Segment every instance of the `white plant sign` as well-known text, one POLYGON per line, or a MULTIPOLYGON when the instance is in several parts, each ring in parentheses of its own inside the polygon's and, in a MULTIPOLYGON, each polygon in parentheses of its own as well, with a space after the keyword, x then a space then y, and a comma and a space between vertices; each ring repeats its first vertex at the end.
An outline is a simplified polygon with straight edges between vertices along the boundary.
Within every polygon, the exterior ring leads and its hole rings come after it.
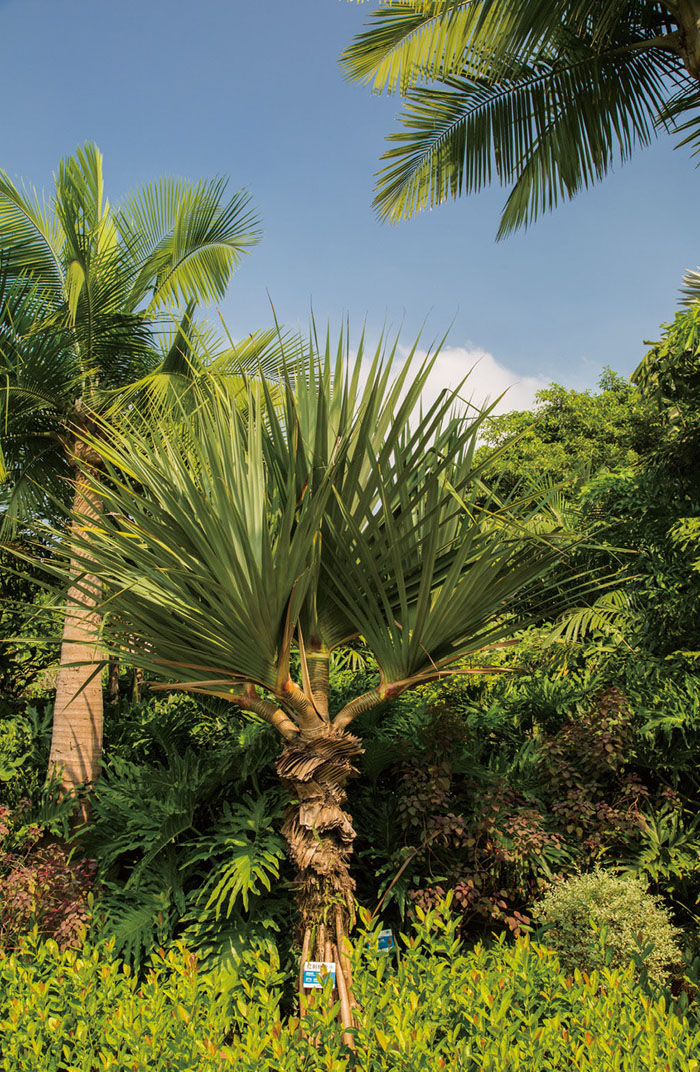
POLYGON ((334 988, 336 984, 336 964, 333 962, 310 962, 308 961, 304 963, 303 976, 303 987, 306 989, 321 989, 330 976, 334 988))

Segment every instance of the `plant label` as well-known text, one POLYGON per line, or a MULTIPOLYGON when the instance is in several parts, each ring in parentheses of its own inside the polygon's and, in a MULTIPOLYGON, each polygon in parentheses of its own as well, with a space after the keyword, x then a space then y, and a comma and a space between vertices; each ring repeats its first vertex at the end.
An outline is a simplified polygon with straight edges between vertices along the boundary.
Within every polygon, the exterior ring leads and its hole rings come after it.
POLYGON ((377 947, 379 951, 386 950, 391 950, 394 946, 394 939, 392 929, 384 929, 379 932, 378 939, 378 943, 377 947))
POLYGON ((321 988, 330 976, 334 987, 336 983, 336 964, 333 962, 305 962, 303 972, 303 985, 304 989, 321 988))

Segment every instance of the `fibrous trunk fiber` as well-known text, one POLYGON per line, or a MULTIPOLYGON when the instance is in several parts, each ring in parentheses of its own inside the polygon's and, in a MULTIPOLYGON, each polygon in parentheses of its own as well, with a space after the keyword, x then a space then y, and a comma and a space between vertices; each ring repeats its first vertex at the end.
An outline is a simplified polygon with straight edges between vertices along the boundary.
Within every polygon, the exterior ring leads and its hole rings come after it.
MULTIPOLYGON (((302 951, 302 970, 306 959, 336 963, 336 984, 344 1027, 352 1026, 352 978, 347 948, 348 935, 354 920, 354 884, 349 868, 355 834, 351 819, 343 807, 346 799, 345 784, 356 772, 353 762, 363 751, 359 739, 326 724, 317 735, 307 739, 298 739, 285 747, 277 763, 278 774, 292 801, 286 813, 283 830, 297 874, 297 896, 303 940, 302 951)), ((300 1004, 303 1012, 306 997, 300 977, 300 1004)))

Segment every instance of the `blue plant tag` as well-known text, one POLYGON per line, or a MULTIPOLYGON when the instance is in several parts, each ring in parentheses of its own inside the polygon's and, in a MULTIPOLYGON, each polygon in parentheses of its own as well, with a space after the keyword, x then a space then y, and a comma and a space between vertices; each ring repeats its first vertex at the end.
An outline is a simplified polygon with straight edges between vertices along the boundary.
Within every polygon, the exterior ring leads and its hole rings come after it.
POLYGON ((331 978, 334 988, 336 981, 336 966, 334 962, 305 962, 303 972, 303 987, 307 989, 316 988, 322 988, 329 977, 331 978))
POLYGON ((394 946, 394 939, 392 929, 384 929, 379 932, 378 939, 378 944, 377 946, 378 950, 391 950, 394 946))

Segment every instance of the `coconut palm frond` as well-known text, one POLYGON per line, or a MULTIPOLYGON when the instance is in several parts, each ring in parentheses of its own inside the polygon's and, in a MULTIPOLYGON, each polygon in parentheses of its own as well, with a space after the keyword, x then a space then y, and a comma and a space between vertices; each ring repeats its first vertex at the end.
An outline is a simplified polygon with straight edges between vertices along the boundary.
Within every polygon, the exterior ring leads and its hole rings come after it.
POLYGON ((405 102, 398 131, 390 135, 377 180, 375 206, 381 218, 396 222, 443 201, 480 189, 494 179, 511 188, 499 231, 501 237, 603 177, 616 161, 626 161, 635 147, 647 145, 660 129, 670 129, 689 114, 688 140, 694 140, 697 81, 683 61, 684 19, 694 19, 684 8, 636 0, 535 0, 521 5, 502 0, 385 0, 371 13, 366 30, 357 37, 340 59, 349 77, 372 85, 376 91, 400 92, 405 102))
POLYGON ((115 225, 136 269, 129 305, 136 310, 148 299, 148 313, 153 313, 165 304, 214 301, 222 298, 231 275, 245 254, 260 238, 258 218, 252 210, 250 195, 240 190, 226 200, 226 181, 219 179, 194 183, 173 179, 165 179, 145 186, 136 194, 126 200, 115 216, 115 225))

